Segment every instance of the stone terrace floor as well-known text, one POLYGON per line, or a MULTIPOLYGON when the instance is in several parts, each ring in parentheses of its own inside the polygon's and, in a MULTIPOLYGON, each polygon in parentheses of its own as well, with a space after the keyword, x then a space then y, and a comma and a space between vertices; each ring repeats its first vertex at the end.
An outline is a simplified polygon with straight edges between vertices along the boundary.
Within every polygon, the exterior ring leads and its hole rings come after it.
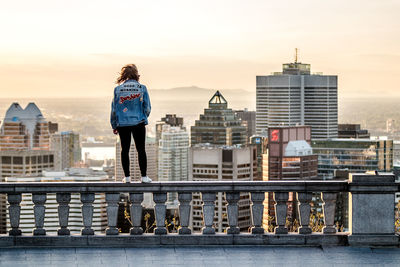
POLYGON ((382 266, 400 266, 400 248, 365 248, 343 247, 248 247, 241 246, 237 247, 200 247, 167 247, 145 248, 27 248, 0 249, 0 266, 38 266, 42 267, 51 266, 121 266, 125 267, 132 266, 187 266, 191 267, 204 266, 211 267, 238 266, 242 267, 249 266, 350 266, 363 266, 367 265, 382 266))

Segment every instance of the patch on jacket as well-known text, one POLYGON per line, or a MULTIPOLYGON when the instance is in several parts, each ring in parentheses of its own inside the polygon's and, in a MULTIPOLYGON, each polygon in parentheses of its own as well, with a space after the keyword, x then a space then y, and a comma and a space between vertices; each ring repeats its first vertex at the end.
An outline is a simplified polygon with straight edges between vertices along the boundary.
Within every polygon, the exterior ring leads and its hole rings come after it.
POLYGON ((130 101, 135 99, 139 97, 140 97, 140 93, 136 94, 132 94, 127 96, 121 96, 120 99, 119 103, 122 104, 126 101, 130 101))

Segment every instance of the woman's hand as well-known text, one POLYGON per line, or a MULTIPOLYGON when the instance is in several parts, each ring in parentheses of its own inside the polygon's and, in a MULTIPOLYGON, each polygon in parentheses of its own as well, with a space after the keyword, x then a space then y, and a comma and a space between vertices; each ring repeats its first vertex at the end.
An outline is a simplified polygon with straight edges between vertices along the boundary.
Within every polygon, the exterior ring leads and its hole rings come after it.
POLYGON ((118 134, 118 130, 117 129, 113 129, 113 132, 116 136, 118 134))

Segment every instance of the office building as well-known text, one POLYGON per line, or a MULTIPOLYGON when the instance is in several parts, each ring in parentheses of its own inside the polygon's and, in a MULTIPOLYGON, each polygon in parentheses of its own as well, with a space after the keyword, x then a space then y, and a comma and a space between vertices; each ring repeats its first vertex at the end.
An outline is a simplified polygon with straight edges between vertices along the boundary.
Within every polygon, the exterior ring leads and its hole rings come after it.
POLYGON ((254 135, 250 137, 250 144, 255 146, 256 147, 257 157, 257 175, 254 175, 253 181, 254 180, 263 180, 263 168, 262 170, 263 164, 263 154, 267 154, 268 136, 266 135, 254 135))
MULTIPOLYGON (((186 181, 188 178, 188 160, 189 140, 189 136, 186 130, 179 127, 172 127, 167 124, 162 127, 161 137, 159 142, 158 155, 158 181, 186 181)), ((172 204, 177 207, 178 204, 177 193, 168 193, 167 204, 171 205, 172 204)))
MULTIPOLYGON (((106 173, 101 171, 94 171, 90 169, 72 168, 67 171, 58 172, 52 171, 47 172, 45 171, 39 176, 27 176, 7 177, 6 182, 62 182, 104 182, 108 181, 108 177, 106 173)), ((47 199, 45 205, 45 210, 44 229, 46 229, 46 234, 55 235, 59 229, 58 208, 59 205, 56 200, 56 194, 47 194, 47 199)), ((82 212, 82 203, 79 193, 71 193, 71 200, 69 204, 69 213, 68 228, 72 234, 80 234, 83 227, 82 212)), ((107 226, 107 222, 105 193, 95 194, 95 200, 93 203, 93 208, 92 229, 98 234, 104 232, 107 226)), ((34 205, 32 201, 32 194, 22 194, 21 209, 21 216, 19 226, 23 234, 32 234, 32 230, 35 226, 33 210, 34 205)), ((9 217, 7 211, 7 228, 10 229, 9 217)))
POLYGON ((305 125, 310 126, 312 131, 311 136, 313 140, 318 139, 337 138, 338 134, 338 115, 337 84, 337 76, 333 75, 311 74, 310 65, 298 62, 296 57, 295 62, 291 63, 283 64, 283 71, 272 75, 260 76, 256 76, 256 128, 257 134, 267 131, 268 127, 305 125))
POLYGON ((177 115, 175 114, 166 114, 165 117, 161 118, 161 121, 158 121, 156 124, 156 144, 159 144, 159 142, 158 142, 161 138, 161 134, 163 130, 163 126, 165 125, 169 125, 175 127, 179 127, 184 128, 183 125, 183 118, 181 117, 177 117, 177 115))
MULTIPOLYGON (((296 127, 270 127, 268 130, 268 148, 266 154, 263 155, 263 181, 286 180, 310 180, 318 178, 317 166, 318 160, 317 155, 314 154, 310 145, 311 139, 311 126, 298 126, 296 127)), ((263 224, 266 230, 271 223, 275 223, 275 215, 273 193, 266 193, 264 204, 264 209, 263 224)), ((295 193, 289 193, 288 217, 288 221, 292 223, 297 219, 297 211, 295 193)))
POLYGON ((381 171, 388 172, 393 170, 393 140, 381 139, 331 139, 329 140, 313 140, 311 143, 314 153, 318 155, 318 176, 323 179, 331 179, 334 175, 334 169, 346 169, 351 173, 363 173, 367 171, 381 171))
MULTIPOLYGON (((1 182, 4 182, 6 178, 32 176, 37 176, 42 175, 43 170, 50 170, 54 168, 54 153, 51 151, 29 150, 24 150, 16 151, 6 150, 4 151, 0 151, 0 178, 1 182)), ((6 195, 0 193, 0 233, 5 233, 6 223, 6 195)))
POLYGON ((243 110, 236 110, 235 113, 236 114, 238 118, 242 120, 242 125, 246 126, 247 128, 247 141, 249 141, 249 138, 254 135, 256 134, 256 112, 254 111, 248 111, 247 107, 243 110))
POLYGON ((80 162, 81 158, 81 149, 80 145, 79 134, 75 133, 71 131, 56 133, 50 135, 50 148, 54 153, 55 156, 54 160, 55 170, 61 171, 67 168, 73 167, 75 164, 80 162))
POLYGON ((0 133, 0 150, 49 150, 49 124, 45 120, 40 110, 35 104, 30 102, 24 110, 18 103, 13 103, 6 112, 0 133))
POLYGON ((195 125, 191 127, 191 145, 206 143, 217 145, 225 145, 230 146, 238 144, 247 144, 247 128, 241 124, 241 120, 236 116, 232 109, 228 108, 228 104, 226 100, 218 90, 209 101, 209 107, 204 110, 204 114, 200 115, 200 119, 195 121, 195 125))
MULTIPOLYGON (((154 139, 150 138, 146 138, 146 142, 145 146, 147 158, 147 174, 153 181, 157 181, 156 162, 156 145, 154 139)), ((130 158, 130 172, 132 181, 140 181, 141 175, 138 160, 138 154, 136 150, 135 144, 132 138, 129 156, 130 158)), ((121 181, 125 176, 122 168, 121 157, 121 148, 119 138, 116 144, 116 149, 115 172, 115 181, 121 181)))
POLYGON ((365 138, 369 139, 370 137, 370 132, 369 134, 368 130, 362 129, 361 128, 360 124, 339 124, 338 127, 338 138, 351 138, 356 139, 365 138))
MULTIPOLYGON (((257 171, 256 147, 252 146, 243 147, 233 146, 229 147, 225 146, 203 145, 199 145, 190 147, 189 154, 189 180, 198 181, 252 181, 257 171)), ((225 195, 217 192, 215 209, 214 226, 217 232, 224 232, 228 225, 227 216, 227 212, 225 195)), ((239 208, 238 225, 241 231, 248 232, 248 228, 251 226, 250 205, 249 193, 242 192, 238 204, 239 208)), ((200 232, 203 226, 203 217, 201 193, 193 193, 192 208, 192 219, 191 221, 193 232, 200 232)))

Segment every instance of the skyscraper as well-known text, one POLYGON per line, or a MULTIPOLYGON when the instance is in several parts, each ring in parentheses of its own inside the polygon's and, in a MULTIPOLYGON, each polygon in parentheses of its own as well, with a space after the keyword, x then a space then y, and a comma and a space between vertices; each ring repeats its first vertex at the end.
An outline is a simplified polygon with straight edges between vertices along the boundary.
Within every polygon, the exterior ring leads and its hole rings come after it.
POLYGON ((179 127, 184 128, 183 125, 183 118, 181 117, 177 117, 176 114, 166 114, 165 117, 161 118, 161 121, 158 121, 156 124, 156 143, 158 146, 159 142, 158 142, 161 138, 161 136, 163 125, 167 125, 165 124, 175 127, 179 127))
POLYGON ((75 163, 79 162, 81 159, 81 150, 79 138, 79 134, 70 131, 64 132, 59 133, 51 134, 50 141, 50 149, 54 152, 55 156, 55 170, 61 171, 67 168, 73 167, 75 163))
POLYGON ((254 111, 250 111, 246 108, 243 110, 236 110, 235 113, 239 119, 240 118, 242 121, 242 125, 245 125, 247 128, 247 142, 249 142, 249 138, 254 135, 255 135, 256 131, 256 123, 255 125, 256 119, 256 112, 254 111))
MULTIPOLYGON (((222 181, 252 181, 257 172, 256 146, 245 146, 239 147, 233 146, 229 147, 225 146, 206 145, 202 145, 191 146, 189 154, 189 180, 198 181, 211 181, 215 180, 222 181)), ((228 227, 227 214, 227 202, 224 194, 220 192, 216 195, 215 215, 214 220, 214 226, 217 232, 223 232, 228 227)), ((244 192, 240 194, 240 199, 238 203, 239 208, 238 221, 238 227, 243 231, 247 232, 251 224, 249 193, 244 192)), ((196 232, 200 231, 203 226, 203 218, 201 193, 193 193, 192 208, 192 229, 196 232)))
POLYGON ((294 63, 283 64, 283 71, 272 75, 260 76, 256 76, 256 131, 259 134, 271 127, 280 126, 287 126, 306 125, 311 126, 311 136, 313 140, 317 139, 336 138, 338 134, 338 111, 337 88, 337 76, 333 75, 311 74, 310 64, 297 62, 297 55, 294 63))
MULTIPOLYGON (((159 142, 158 157, 158 181, 184 181, 188 179, 188 158, 189 140, 189 136, 186 130, 179 127, 172 127, 167 124, 162 126, 161 138, 159 142)), ((168 198, 167 202, 170 204, 177 204, 177 193, 168 193, 168 198)))
MULTIPOLYGON (((285 127, 270 127, 268 130, 268 146, 267 153, 263 155, 263 180, 267 181, 274 180, 309 180, 318 178, 317 172, 318 156, 314 154, 310 145, 311 141, 311 126, 301 126, 285 127)), ((266 230, 272 221, 275 222, 275 214, 273 193, 266 193, 264 204, 264 210, 263 224, 266 230)), ((292 223, 297 218, 296 199, 294 193, 290 192, 289 196, 288 215, 288 221, 292 223)))
POLYGON ((241 120, 236 116, 232 109, 228 108, 228 104, 226 100, 218 90, 209 101, 209 107, 204 110, 204 114, 200 115, 200 119, 195 121, 195 126, 191 126, 191 145, 206 143, 218 145, 225 145, 229 146, 239 144, 248 144, 247 138, 246 127, 241 124, 241 120))
MULTIPOLYGON (((145 146, 147 158, 147 175, 155 181, 157 180, 156 163, 156 145, 153 139, 147 137, 145 146)), ((133 140, 131 140, 131 145, 129 154, 130 160, 130 169, 132 181, 139 181, 141 177, 140 169, 138 162, 138 154, 133 140)), ((122 168, 121 157, 121 147, 120 142, 118 137, 116 144, 116 149, 115 172, 115 181, 121 181, 125 176, 122 168)))
MULTIPOLYGON (((40 175, 43 170, 54 168, 54 153, 49 150, 49 124, 45 119, 37 106, 31 102, 24 109, 17 103, 12 103, 6 112, 1 128, 0 133, 0 181, 4 182, 6 177, 12 177, 30 175, 40 175)), ((6 225, 6 202, 5 195, 0 194, 0 233, 4 233, 6 225)))
POLYGON ((35 104, 30 102, 24 110, 18 103, 13 103, 6 112, 0 134, 0 150, 49 150, 49 124, 45 120, 40 110, 35 104))

